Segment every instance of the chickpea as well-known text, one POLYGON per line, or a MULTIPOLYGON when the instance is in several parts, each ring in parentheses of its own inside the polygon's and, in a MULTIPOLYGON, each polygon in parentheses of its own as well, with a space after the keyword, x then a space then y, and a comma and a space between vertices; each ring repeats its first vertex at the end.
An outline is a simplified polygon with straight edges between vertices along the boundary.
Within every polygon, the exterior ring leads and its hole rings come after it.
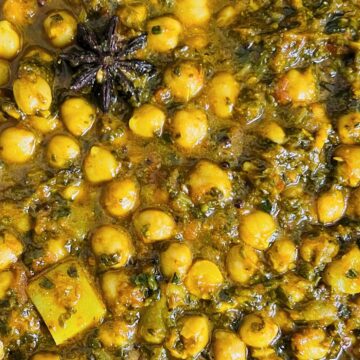
POLYGON ((275 96, 280 104, 292 103, 294 105, 307 105, 313 103, 317 101, 318 94, 317 87, 317 82, 314 73, 310 67, 303 72, 293 69, 286 73, 278 82, 275 89, 275 96))
POLYGON ((110 262, 110 267, 115 268, 119 268, 125 266, 128 262, 132 255, 134 250, 131 238, 129 234, 125 229, 108 225, 104 225, 95 230, 92 236, 91 241, 92 250, 99 259, 99 261, 104 263, 105 265, 110 262))
POLYGON ((182 32, 182 27, 181 23, 177 20, 171 17, 167 16, 163 16, 150 20, 147 25, 148 39, 148 49, 152 51, 162 53, 167 52, 176 48, 179 42, 179 38, 182 32))
POLYGON ((55 116, 51 115, 52 116, 46 117, 33 115, 28 118, 29 124, 31 126, 36 130, 42 134, 46 134, 51 132, 60 127, 60 123, 59 119, 55 116))
POLYGON ((8 225, 18 232, 23 235, 31 230, 32 226, 31 218, 28 212, 27 206, 25 206, 18 201, 17 202, 13 202, 2 200, 0 203, 0 219, 8 219, 8 225))
POLYGON ((46 111, 50 108, 52 101, 52 92, 50 87, 47 81, 43 78, 35 73, 32 73, 15 80, 13 86, 13 91, 16 103, 19 108, 23 112, 28 115, 33 115, 40 111, 46 111))
POLYGON ((0 272, 0 301, 4 299, 6 296, 8 291, 11 287, 13 284, 14 280, 14 276, 12 272, 10 271, 4 271, 0 272))
POLYGON ((226 267, 231 279, 236 282, 242 283, 243 284, 248 282, 259 269, 259 258, 256 251, 252 247, 245 245, 240 244, 232 247, 229 251, 227 255, 226 262, 226 267))
POLYGON ((343 116, 339 118, 338 125, 338 133, 342 144, 347 144, 352 145, 360 143, 360 112, 355 112, 343 116))
POLYGON ((135 110, 129 122, 129 126, 133 133, 139 136, 150 138, 156 136, 154 135, 161 136, 163 128, 166 118, 165 114, 162 110, 155 106, 150 104, 146 104, 135 110))
POLYGON ((270 245, 276 231, 276 224, 272 216, 262 211, 257 210, 246 215, 242 216, 240 220, 239 231, 240 239, 245 243, 259 250, 266 250, 270 245))
POLYGON ((350 250, 346 253, 339 259, 332 261, 327 267, 324 274, 324 280, 330 287, 331 285, 333 291, 339 293, 351 294, 355 294, 360 293, 360 249, 356 246, 350 250))
POLYGON ((66 168, 72 165, 79 156, 80 154, 80 146, 75 140, 70 137, 66 135, 56 135, 52 137, 47 146, 46 155, 48 162, 51 167, 59 169, 66 168))
POLYGON ((7 231, 3 231, 0 235, 0 271, 5 270, 12 264, 16 263, 18 261, 18 257, 22 254, 23 250, 23 246, 21 242, 11 233, 7 231))
POLYGON ((97 146, 93 146, 87 156, 85 157, 83 165, 83 170, 87 180, 92 183, 97 184, 108 181, 114 178, 117 174, 119 169, 119 165, 114 155, 108 150, 104 148, 97 146))
POLYGON ((130 28, 138 29, 142 29, 146 19, 148 15, 148 11, 145 4, 137 3, 132 4, 127 4, 119 8, 117 12, 117 16, 119 17, 121 22, 126 26, 130 28))
POLYGON ((334 158, 337 162, 337 167, 336 171, 339 179, 343 185, 353 187, 357 187, 360 183, 360 146, 352 145, 342 145, 336 149, 334 154, 334 158))
POLYGON ((122 320, 114 320, 112 321, 108 321, 101 325, 99 329, 99 333, 98 337, 100 341, 105 347, 112 348, 121 347, 129 345, 132 341, 134 337, 135 333, 134 327, 128 324, 122 320))
POLYGON ((33 357, 32 355, 31 360, 60 360, 60 356, 58 354, 47 352, 37 352, 33 357))
POLYGON ((171 215, 163 211, 155 209, 148 209, 142 211, 135 216, 133 220, 134 225, 138 235, 145 243, 152 243, 158 241, 166 240, 170 238, 174 235, 176 227, 176 223, 171 215))
POLYGON ((85 189, 84 185, 80 182, 78 182, 69 185, 65 187, 61 193, 61 196, 65 199, 71 201, 75 201, 82 198, 85 194, 85 189))
POLYGON ((75 136, 79 137, 85 135, 92 127, 95 121, 96 117, 96 113, 95 109, 88 101, 83 98, 69 98, 62 104, 60 109, 61 113, 61 117, 67 129, 75 136))
POLYGON ((172 127, 175 141, 179 146, 185 149, 191 149, 200 144, 207 135, 208 127, 208 123, 206 113, 201 110, 195 109, 184 109, 176 112, 172 123, 172 127))
POLYGON ((24 58, 35 58, 39 60, 41 60, 48 63, 53 61, 54 59, 54 57, 50 52, 43 48, 38 46, 34 46, 36 47, 31 47, 29 50, 28 49, 24 55, 24 58))
POLYGON ((4 0, 2 8, 2 13, 5 19, 15 24, 23 26, 31 23, 38 9, 38 5, 36 0, 4 0))
POLYGON ((190 293, 202 299, 210 299, 215 293, 223 283, 224 279, 221 272, 216 264, 208 260, 198 260, 193 264, 188 273, 185 280, 185 285, 190 293))
POLYGON ((185 61, 178 64, 173 65, 165 70, 164 78, 164 82, 171 92, 172 96, 178 101, 183 102, 187 102, 196 96, 202 90, 204 81, 204 74, 201 66, 195 63, 189 61, 185 61))
POLYGON ((331 324, 338 319, 338 310, 334 303, 330 300, 320 299, 322 300, 313 300, 308 302, 303 306, 301 306, 295 310, 291 311, 290 315, 293 320, 299 322, 315 322, 322 325, 326 326, 331 324))
POLYGON ((208 318, 204 315, 197 315, 192 316, 185 316, 179 321, 180 325, 180 330, 173 329, 168 336, 165 345, 173 357, 181 359, 195 358, 207 345, 210 339, 211 326, 208 318), (184 345, 180 348, 175 345, 179 343, 179 341, 184 345))
POLYGON ((267 254, 271 264, 272 268, 278 273, 285 273, 290 270, 294 269, 296 265, 297 254, 297 250, 296 246, 293 241, 286 238, 278 240, 272 245, 267 254))
POLYGON ((144 300, 144 294, 141 288, 135 286, 132 282, 129 276, 125 273, 121 271, 108 271, 104 273, 101 279, 101 286, 104 297, 111 311, 115 315, 123 315, 127 309, 137 309, 143 306, 144 300))
POLYGON ((181 22, 184 26, 191 27, 201 26, 206 24, 210 19, 211 15, 208 3, 208 0, 175 0, 175 7, 174 11, 175 15, 181 22))
POLYGON ((0 158, 6 162, 16 164, 21 164, 25 163, 31 159, 35 151, 36 147, 36 137, 31 131, 17 127, 9 127, 2 131, 0 135, 0 158))
POLYGON ((77 29, 77 22, 75 18, 71 14, 66 11, 56 11, 49 14, 45 19, 43 24, 45 32, 52 45, 55 47, 62 48, 67 46, 71 44, 75 37, 77 29))
POLYGON ((190 249, 187 245, 178 243, 172 243, 165 251, 160 254, 160 264, 162 273, 168 278, 172 278, 175 274, 181 278, 186 274, 192 263, 192 254, 190 249))
POLYGON ((245 343, 242 341, 240 339, 237 335, 232 332, 223 330, 217 330, 214 335, 213 346, 214 360, 246 360, 247 356, 247 351, 245 343))
POLYGON ((5 351, 3 342, 0 340, 0 360, 3 360, 5 357, 5 351))
POLYGON ((221 9, 216 18, 216 23, 218 27, 226 27, 230 25, 235 21, 237 13, 238 13, 235 7, 230 5, 228 5, 221 9))
POLYGON ((312 238, 308 237, 303 240, 300 247, 300 255, 302 259, 306 261, 311 263, 315 267, 331 262, 332 260, 337 254, 339 250, 339 246, 335 238, 331 237, 325 233, 323 233, 318 236, 312 238))
POLYGON ((22 39, 20 35, 13 24, 5 19, 0 22, 0 58, 4 59, 9 60, 13 58, 18 54, 21 49, 22 45, 22 39))
POLYGON ((135 210, 139 203, 139 185, 135 180, 131 179, 126 179, 122 180, 115 180, 106 185, 103 194, 103 203, 105 208, 109 214, 115 217, 122 217, 126 216, 130 213, 135 210))
POLYGON ((235 102, 240 92, 240 87, 238 83, 235 79, 232 74, 225 72, 220 72, 215 75, 210 82, 208 88, 208 99, 210 107, 216 116, 223 118, 227 118, 231 116, 233 112, 235 102))
POLYGON ((245 316, 240 326, 239 331, 239 335, 242 340, 246 345, 257 348, 264 348, 272 344, 278 335, 279 331, 279 327, 275 324, 271 318, 263 316, 259 314, 250 314, 245 316))
POLYGON ((164 293, 166 297, 167 307, 171 310, 182 307, 182 306, 186 305, 187 295, 186 287, 182 284, 175 284, 172 282, 168 282, 164 287, 164 293))
POLYGON ((315 360, 324 358, 328 353, 330 349, 331 342, 326 333, 323 329, 317 328, 307 328, 301 330, 293 335, 291 340, 291 344, 294 352, 297 359, 302 360, 315 360))
POLYGON ((262 133, 264 137, 277 144, 281 145, 285 143, 286 139, 286 135, 284 131, 280 125, 273 121, 266 123, 262 129, 262 133))
POLYGON ((346 202, 344 194, 341 190, 332 189, 320 195, 317 201, 317 206, 318 218, 320 222, 326 225, 334 223, 341 219, 346 209, 346 202))
POLYGON ((306 296, 311 288, 311 282, 305 279, 290 272, 285 275, 282 280, 281 284, 279 288, 287 299, 290 307, 292 307, 296 304, 304 300, 306 296))
POLYGON ((9 82, 10 78, 10 65, 8 61, 1 59, 0 60, 0 86, 4 86, 5 85, 9 82))
POLYGON ((191 173, 188 180, 188 184, 190 188, 190 192, 192 200, 196 203, 206 202, 209 194, 212 196, 212 192, 216 191, 216 196, 219 192, 219 198, 224 201, 230 200, 232 195, 232 185, 228 173, 215 164, 206 160, 200 160, 196 165, 194 169, 191 173))

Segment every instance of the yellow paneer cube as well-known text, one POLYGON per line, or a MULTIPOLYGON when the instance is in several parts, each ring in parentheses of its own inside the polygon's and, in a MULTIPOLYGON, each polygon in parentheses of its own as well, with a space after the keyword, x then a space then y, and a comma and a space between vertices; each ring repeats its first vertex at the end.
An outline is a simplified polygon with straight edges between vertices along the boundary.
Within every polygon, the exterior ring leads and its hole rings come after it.
POLYGON ((69 259, 37 277, 30 283, 27 289, 27 293, 39 312, 48 328, 57 346, 62 344, 84 330, 96 324, 104 317, 106 310, 105 306, 93 287, 88 276, 80 264, 74 259, 69 259))

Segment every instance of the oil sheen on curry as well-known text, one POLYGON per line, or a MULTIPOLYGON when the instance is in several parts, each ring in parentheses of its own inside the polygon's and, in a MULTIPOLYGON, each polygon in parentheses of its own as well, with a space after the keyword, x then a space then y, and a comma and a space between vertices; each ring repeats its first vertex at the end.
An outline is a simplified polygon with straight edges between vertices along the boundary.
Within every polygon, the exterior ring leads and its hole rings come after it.
POLYGON ((360 360, 360 6, 359 0, 0 0, 0 360, 352 360, 360 360))

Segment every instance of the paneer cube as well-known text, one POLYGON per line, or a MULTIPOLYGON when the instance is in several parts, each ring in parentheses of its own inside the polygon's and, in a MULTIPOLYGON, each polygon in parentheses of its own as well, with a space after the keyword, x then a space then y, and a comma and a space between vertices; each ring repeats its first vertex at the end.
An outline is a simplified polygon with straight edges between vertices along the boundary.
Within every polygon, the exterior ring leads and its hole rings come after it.
POLYGON ((80 264, 74 259, 70 259, 37 276, 28 286, 27 293, 39 312, 48 328, 56 344, 59 345, 67 341, 86 329, 97 324, 105 316, 106 308, 101 299, 95 290, 87 274, 80 264))

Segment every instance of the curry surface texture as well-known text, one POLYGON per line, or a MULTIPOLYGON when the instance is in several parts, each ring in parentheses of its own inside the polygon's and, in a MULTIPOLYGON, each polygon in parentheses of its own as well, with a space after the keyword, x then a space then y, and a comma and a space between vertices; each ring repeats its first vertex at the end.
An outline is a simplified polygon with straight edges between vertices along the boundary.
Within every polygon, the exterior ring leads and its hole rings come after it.
POLYGON ((120 359, 141 360, 192 359, 235 360, 301 360, 360 359, 360 1, 351 0, 0 0, 0 360, 120 359))

